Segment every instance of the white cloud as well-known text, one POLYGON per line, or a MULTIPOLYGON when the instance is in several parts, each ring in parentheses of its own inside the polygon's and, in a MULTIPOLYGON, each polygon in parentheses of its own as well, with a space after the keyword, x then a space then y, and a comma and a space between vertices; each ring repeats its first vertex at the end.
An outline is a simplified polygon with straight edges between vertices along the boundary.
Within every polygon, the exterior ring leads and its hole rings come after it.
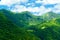
POLYGON ((42 6, 38 9, 40 9, 39 14, 36 15, 41 15, 47 13, 45 12, 50 12, 51 10, 49 7, 48 9, 43 6, 42 6))
POLYGON ((53 9, 52 11, 58 13, 60 13, 60 4, 57 4, 53 9))
POLYGON ((47 8, 39 8, 41 9, 39 15, 40 15, 49 11, 52 11, 56 13, 60 13, 60 0, 41 0, 43 1, 39 0, 36 0, 35 3, 42 3, 42 6, 49 4, 56 4, 54 7, 46 9, 47 8))
POLYGON ((49 8, 47 9, 43 6, 39 7, 37 7, 31 8, 33 7, 26 8, 29 10, 26 10, 31 12, 38 13, 34 15, 41 15, 47 12, 51 11, 51 9, 49 8))
POLYGON ((1 0, 0 3, 0 5, 5 5, 9 6, 16 3, 24 2, 28 2, 28 0, 1 0))
MULTIPOLYGON (((28 3, 27 4, 28 0, 1 0, 0 3, 0 5, 6 5, 10 7, 12 6, 10 5, 16 4, 16 5, 12 7, 15 9, 11 9, 11 11, 16 12, 29 11, 31 12, 38 13, 39 16, 40 14, 41 15, 47 12, 52 11, 58 13, 60 12, 60 0, 41 0, 43 1, 39 0, 36 0, 34 4, 34 2, 30 3, 28 3), (51 8, 46 8, 43 6, 49 4, 58 4, 53 7, 51 8), (43 5, 39 7, 32 7, 35 6, 35 3, 41 3, 43 5), (19 5, 19 3, 27 3, 24 7, 24 5, 19 5), (26 5, 30 6, 27 8, 26 5)), ((36 15, 37 15, 37 14, 34 14, 36 15)))
POLYGON ((10 11, 17 12, 27 11, 27 8, 25 6, 21 5, 17 5, 14 7, 15 8, 10 11))
POLYGON ((34 2, 36 3, 42 3, 42 1, 38 0, 36 1, 34 2))
MULTIPOLYGON (((39 13, 38 15, 41 15, 47 12, 51 11, 51 9, 47 9, 43 6, 39 7, 30 7, 26 8, 25 6, 21 5, 16 5, 14 9, 10 11, 17 12, 27 11, 35 13, 39 13)), ((38 14, 34 14, 36 15, 38 14)))
POLYGON ((34 1, 37 3, 49 4, 53 4, 60 3, 60 0, 45 0, 41 1, 39 0, 34 1))
POLYGON ((54 8, 59 9, 60 9, 60 4, 57 4, 57 6, 56 4, 54 8))
POLYGON ((32 7, 35 6, 35 3, 27 3, 27 5, 32 7))
POLYGON ((28 8, 22 5, 16 5, 14 9, 13 8, 13 12, 19 12, 26 11, 35 12, 39 12, 38 9, 39 11, 39 7, 28 7, 28 8))
POLYGON ((39 7, 29 7, 28 6, 27 11, 34 12, 39 12, 39 7))

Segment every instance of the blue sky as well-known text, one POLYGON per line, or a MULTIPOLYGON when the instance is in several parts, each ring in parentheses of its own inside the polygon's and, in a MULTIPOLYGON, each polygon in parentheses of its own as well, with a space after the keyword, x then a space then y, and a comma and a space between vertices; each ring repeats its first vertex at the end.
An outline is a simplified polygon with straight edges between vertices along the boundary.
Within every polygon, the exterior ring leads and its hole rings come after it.
POLYGON ((0 3, 0 9, 4 9, 2 8, 10 10, 14 12, 18 12, 27 11, 35 13, 35 15, 40 15, 45 14, 43 13, 50 12, 51 11, 56 13, 60 13, 60 0, 1 0, 0 3), (36 13, 37 13, 38 14, 36 14, 36 13))

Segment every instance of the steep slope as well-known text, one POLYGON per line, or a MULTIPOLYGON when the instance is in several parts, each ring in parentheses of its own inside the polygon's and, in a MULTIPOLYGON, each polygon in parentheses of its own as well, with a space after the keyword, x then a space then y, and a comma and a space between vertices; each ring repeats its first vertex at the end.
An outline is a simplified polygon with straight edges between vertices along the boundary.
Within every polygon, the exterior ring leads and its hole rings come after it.
POLYGON ((29 32, 28 32, 23 28, 21 28, 16 25, 4 15, 4 14, 1 10, 0 15, 0 40, 41 40, 34 35, 29 32))

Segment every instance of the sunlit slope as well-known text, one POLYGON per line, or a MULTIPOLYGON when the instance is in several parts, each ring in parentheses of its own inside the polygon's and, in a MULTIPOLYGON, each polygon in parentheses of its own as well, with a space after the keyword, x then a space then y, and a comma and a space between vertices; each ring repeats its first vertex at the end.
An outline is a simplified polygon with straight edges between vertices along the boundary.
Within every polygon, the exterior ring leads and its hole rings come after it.
POLYGON ((30 27, 30 30, 34 30, 34 32, 33 33, 37 36, 41 38, 41 40, 60 40, 59 36, 60 38, 60 18, 58 18, 54 20, 53 19, 48 22, 45 22, 42 24, 35 25, 30 27))

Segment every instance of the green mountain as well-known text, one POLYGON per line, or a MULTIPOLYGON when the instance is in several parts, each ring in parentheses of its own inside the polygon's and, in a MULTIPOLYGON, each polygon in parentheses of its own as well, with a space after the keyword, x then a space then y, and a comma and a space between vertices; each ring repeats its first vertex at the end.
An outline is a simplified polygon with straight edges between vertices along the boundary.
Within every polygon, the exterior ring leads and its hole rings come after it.
POLYGON ((22 27, 26 26, 27 24, 27 26, 40 24, 41 23, 43 22, 43 19, 40 17, 35 16, 31 14, 31 13, 27 11, 19 13, 15 13, 8 11, 4 9, 0 10, 6 15, 8 19, 13 20, 11 21, 18 25, 22 27), (37 22, 37 20, 38 20, 38 21, 37 22))
POLYGON ((1 11, 0 12, 0 40, 40 40, 40 38, 39 38, 33 34, 29 32, 23 28, 17 27, 19 26, 15 24, 10 20, 5 16, 7 15, 3 15, 5 14, 1 11))
POLYGON ((51 12, 46 13, 43 15, 39 16, 31 15, 33 14, 27 11, 19 13, 14 13, 10 11, 3 9, 1 10, 0 11, 0 40, 60 40, 60 14, 58 14, 51 12))
POLYGON ((43 14, 42 17, 44 20, 49 20, 57 18, 60 18, 60 14, 55 13, 51 12, 50 12, 43 14))
POLYGON ((19 22, 23 24, 25 24, 29 26, 30 25, 37 25, 39 23, 43 22, 43 19, 42 18, 38 18, 38 17, 31 14, 30 12, 26 11, 24 12, 23 12, 15 14, 16 19, 18 19, 18 23, 19 22))

